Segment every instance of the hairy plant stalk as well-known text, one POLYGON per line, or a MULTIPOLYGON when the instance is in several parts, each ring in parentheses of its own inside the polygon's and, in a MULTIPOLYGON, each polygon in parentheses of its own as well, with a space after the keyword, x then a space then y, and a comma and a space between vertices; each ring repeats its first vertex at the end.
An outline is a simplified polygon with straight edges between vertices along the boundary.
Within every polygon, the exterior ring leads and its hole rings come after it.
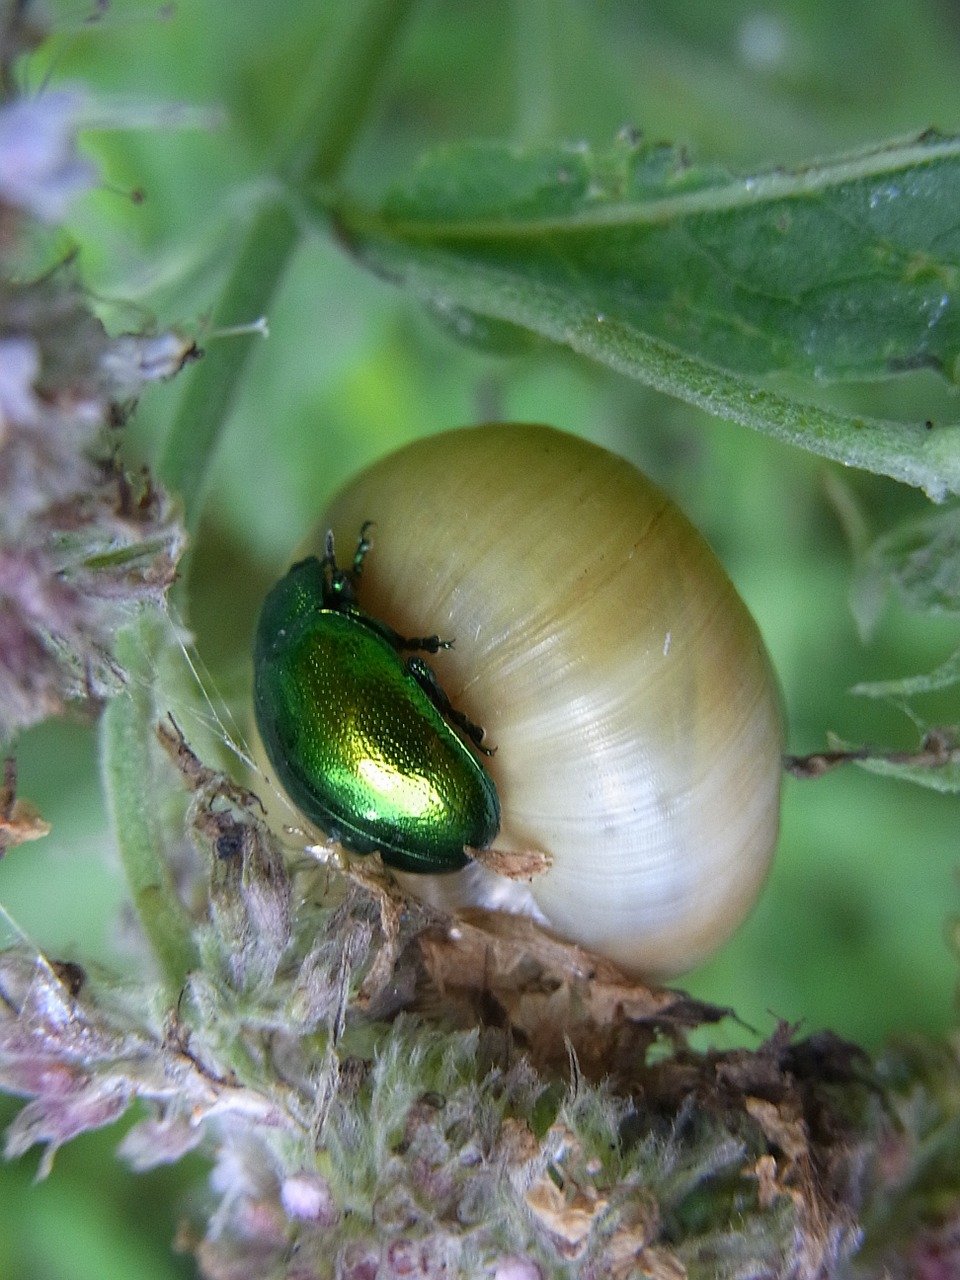
POLYGON ((102 718, 102 772, 104 789, 130 895, 140 924, 155 956, 168 1005, 174 1005, 189 973, 200 961, 193 938, 190 918, 177 893, 170 874, 157 804, 159 784, 151 744, 157 717, 152 677, 165 630, 161 619, 147 612, 117 637, 116 658, 127 674, 127 690, 109 701, 102 718))

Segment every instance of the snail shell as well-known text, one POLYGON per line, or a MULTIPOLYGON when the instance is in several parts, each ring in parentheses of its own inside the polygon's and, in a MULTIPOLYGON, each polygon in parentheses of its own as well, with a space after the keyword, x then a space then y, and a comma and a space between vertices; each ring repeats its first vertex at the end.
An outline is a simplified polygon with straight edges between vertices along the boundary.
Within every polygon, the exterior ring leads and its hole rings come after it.
POLYGON ((706 542, 667 496, 628 462, 588 442, 540 425, 489 425, 421 439, 364 471, 335 498, 322 520, 341 547, 351 547, 364 520, 374 521, 361 589, 362 607, 406 636, 437 632, 456 646, 429 659, 453 706, 484 727, 495 754, 484 762, 497 786, 503 812, 495 850, 546 852, 552 865, 523 885, 476 866, 454 876, 408 878, 416 893, 531 912, 561 935, 648 977, 674 974, 693 967, 730 934, 752 905, 770 864, 778 830, 782 727, 776 683, 756 625, 706 542))

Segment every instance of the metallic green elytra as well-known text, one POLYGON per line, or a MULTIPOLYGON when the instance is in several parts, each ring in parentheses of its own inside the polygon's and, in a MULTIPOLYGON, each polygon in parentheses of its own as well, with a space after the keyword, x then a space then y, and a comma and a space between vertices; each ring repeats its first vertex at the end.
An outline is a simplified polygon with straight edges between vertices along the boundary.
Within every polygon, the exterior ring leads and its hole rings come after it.
POLYGON ((303 814, 329 835, 359 854, 379 850, 385 862, 398 869, 431 874, 459 870, 469 861, 466 849, 488 847, 500 828, 500 804, 492 778, 452 726, 456 726, 481 750, 482 731, 452 707, 428 664, 418 656, 403 659, 403 650, 437 651, 450 645, 434 636, 406 639, 362 610, 357 595, 364 557, 370 546, 364 524, 351 570, 337 568, 331 532, 323 559, 314 556, 295 564, 267 595, 258 624, 254 654, 254 706, 258 727, 267 755, 283 788, 303 814))

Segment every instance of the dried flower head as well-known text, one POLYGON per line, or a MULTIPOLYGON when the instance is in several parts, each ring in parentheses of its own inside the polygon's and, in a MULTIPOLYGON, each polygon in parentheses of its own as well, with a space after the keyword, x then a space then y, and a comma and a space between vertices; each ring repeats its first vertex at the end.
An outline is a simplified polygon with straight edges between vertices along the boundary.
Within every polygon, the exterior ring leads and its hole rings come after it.
POLYGON ((36 282, 0 282, 0 565, 0 743, 9 739, 15 730, 63 709, 68 700, 104 697, 123 681, 112 654, 112 638, 135 604, 149 599, 159 603, 172 581, 185 538, 174 506, 148 478, 129 478, 116 456, 117 407, 132 402, 149 380, 172 375, 197 352, 193 344, 175 335, 110 337, 92 313, 73 269, 64 265, 36 282))

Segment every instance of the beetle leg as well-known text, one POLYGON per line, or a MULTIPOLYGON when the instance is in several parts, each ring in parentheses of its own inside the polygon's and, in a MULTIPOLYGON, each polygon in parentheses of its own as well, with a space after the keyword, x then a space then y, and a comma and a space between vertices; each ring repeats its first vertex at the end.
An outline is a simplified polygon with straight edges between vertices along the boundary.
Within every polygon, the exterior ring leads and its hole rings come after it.
POLYGON ((405 650, 425 651, 434 654, 443 649, 451 649, 454 645, 454 640, 442 640, 435 634, 431 636, 406 638, 398 635, 398 649, 405 650))
POLYGON ((376 631, 394 647, 398 652, 409 651, 423 651, 431 653, 435 653, 442 649, 450 649, 455 644, 453 640, 442 640, 436 635, 425 637, 404 637, 387 624, 379 620, 366 617, 365 621, 370 628, 376 631))
POLYGON ((482 745, 485 734, 484 729, 471 721, 461 712, 454 709, 431 668, 421 658, 413 657, 407 661, 407 671, 411 674, 443 716, 453 724, 460 728, 472 742, 478 751, 488 756, 494 754, 495 749, 482 745))

